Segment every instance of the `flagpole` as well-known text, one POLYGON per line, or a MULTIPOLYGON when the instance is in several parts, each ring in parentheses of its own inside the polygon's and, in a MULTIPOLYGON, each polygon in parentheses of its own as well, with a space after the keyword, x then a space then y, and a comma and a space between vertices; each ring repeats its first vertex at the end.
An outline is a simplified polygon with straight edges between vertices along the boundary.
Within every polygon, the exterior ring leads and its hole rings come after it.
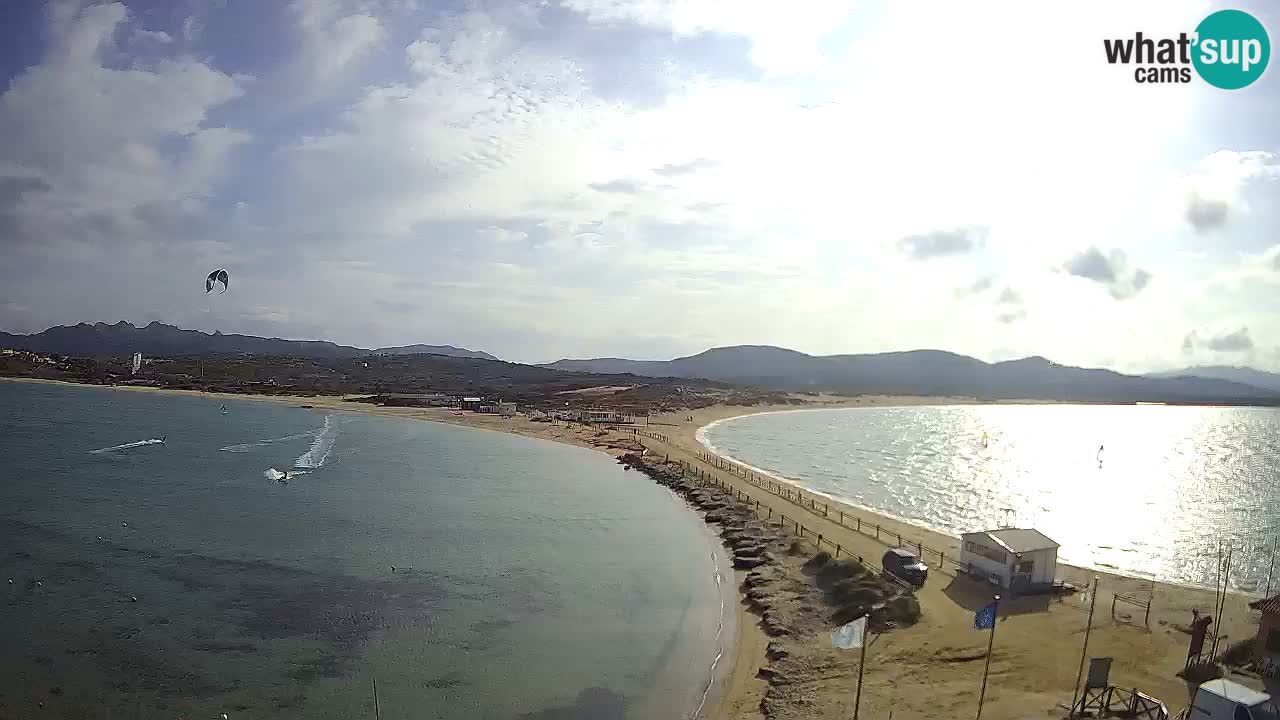
POLYGON ((1069 718, 1075 717, 1075 712, 1076 704, 1080 690, 1080 685, 1087 654, 1087 650, 1097 596, 1098 582, 1098 577, 1094 575, 1090 607, 1083 644, 1081 658, 1074 690, 1072 704, 1069 713, 1069 718))
POLYGON ((853 716, 853 720, 858 720, 860 705, 860 700, 863 682, 863 672, 865 664, 866 653, 866 649, 868 642, 868 634, 864 628, 863 639, 861 646, 857 688, 855 698, 855 706, 853 716))
POLYGON ((985 695, 992 652, 993 648, 996 625, 998 621, 998 611, 1000 599, 1000 595, 996 594, 994 597, 994 607, 991 631, 989 638, 989 642, 985 665, 976 718, 980 720, 985 699, 985 695))

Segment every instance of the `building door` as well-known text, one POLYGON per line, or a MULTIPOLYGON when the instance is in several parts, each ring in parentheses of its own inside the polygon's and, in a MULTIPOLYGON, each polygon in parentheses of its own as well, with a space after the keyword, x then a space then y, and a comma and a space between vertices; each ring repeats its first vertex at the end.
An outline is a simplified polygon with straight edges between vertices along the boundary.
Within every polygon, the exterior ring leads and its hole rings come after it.
POLYGON ((1034 570, 1034 561, 1018 561, 1010 580, 1010 586, 1011 590, 1021 590, 1029 587, 1032 583, 1032 577, 1034 570))

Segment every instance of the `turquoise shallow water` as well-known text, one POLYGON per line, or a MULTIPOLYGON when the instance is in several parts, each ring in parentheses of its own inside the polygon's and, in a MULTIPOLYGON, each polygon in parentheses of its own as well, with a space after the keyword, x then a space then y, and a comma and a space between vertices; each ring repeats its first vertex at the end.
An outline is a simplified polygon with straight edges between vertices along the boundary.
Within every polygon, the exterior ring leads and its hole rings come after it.
MULTIPOLYGON (((1219 544, 1235 547, 1230 584, 1239 589, 1265 591, 1273 544, 1280 531, 1280 409, 1076 405, 887 407, 772 413, 737 418, 705 427, 700 436, 716 450, 818 492, 952 534, 1000 526, 1003 522, 1039 528, 1062 545, 1060 557, 1067 562, 1179 583, 1214 586, 1219 544)), ((1279 562, 1272 588, 1280 587, 1279 562)))
POLYGON ((382 718, 621 718, 688 717, 702 702, 715 656, 732 642, 732 622, 720 632, 727 589, 715 581, 721 551, 698 518, 670 493, 593 451, 504 434, 353 413, 324 413, 253 400, 226 403, 188 396, 0 382, 0 577, 6 578, 0 618, 0 716, 27 717, 43 701, 42 717, 117 717, 372 718, 372 680, 376 676, 382 718), (287 485, 269 480, 263 472, 295 467, 287 485), (167 436, 166 442, 112 448, 167 436))

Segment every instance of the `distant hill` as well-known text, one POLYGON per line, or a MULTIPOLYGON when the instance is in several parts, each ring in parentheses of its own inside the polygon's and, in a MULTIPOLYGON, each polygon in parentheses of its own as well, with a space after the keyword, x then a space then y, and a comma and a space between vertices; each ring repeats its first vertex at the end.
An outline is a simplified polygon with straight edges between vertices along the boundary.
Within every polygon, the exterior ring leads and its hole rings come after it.
POLYGON ((83 323, 72 326, 56 326, 39 333, 28 335, 0 333, 0 347, 6 347, 75 356, 92 357, 127 356, 139 351, 147 356, 167 356, 213 354, 248 354, 266 356, 286 356, 319 359, 345 358, 373 354, 431 354, 497 360, 490 354, 445 346, 415 345, 374 351, 322 341, 279 339, 236 334, 208 333, 182 329, 155 321, 141 328, 122 321, 114 324, 98 323, 91 325, 83 323))
POLYGON ((1280 392, 1280 373, 1272 373, 1245 367, 1217 366, 1200 366, 1159 373, 1152 373, 1151 377, 1171 378, 1178 377, 1189 377, 1224 380, 1234 382, 1242 383, 1269 390, 1280 392))
POLYGON ((771 346, 735 346, 712 349, 698 354, 667 361, 636 361, 614 358, 594 360, 562 360, 546 365, 559 370, 608 373, 626 372, 653 377, 699 378, 794 391, 820 390, 856 394, 882 394, 964 396, 992 399, 1049 399, 1085 402, 1280 402, 1280 389, 1259 387, 1227 379, 1186 377, 1160 378, 1125 375, 1109 370, 1061 366, 1039 356, 992 364, 946 351, 926 350, 872 354, 816 356, 771 346))
POLYGON ((83 323, 72 326, 56 326, 32 335, 17 335, 0 332, 0 346, 85 357, 122 356, 140 352, 148 356, 192 355, 216 353, 245 353, 257 355, 288 356, 315 358, 343 358, 368 353, 359 349, 324 341, 291 340, 219 333, 209 334, 155 322, 140 328, 122 321, 114 324, 98 323, 91 325, 83 323))
POLYGON ((433 354, 454 357, 460 357, 493 360, 500 360, 496 356, 480 351, 474 351, 449 345, 434 345, 416 344, 414 345, 378 348, 373 351, 374 354, 387 355, 433 354))

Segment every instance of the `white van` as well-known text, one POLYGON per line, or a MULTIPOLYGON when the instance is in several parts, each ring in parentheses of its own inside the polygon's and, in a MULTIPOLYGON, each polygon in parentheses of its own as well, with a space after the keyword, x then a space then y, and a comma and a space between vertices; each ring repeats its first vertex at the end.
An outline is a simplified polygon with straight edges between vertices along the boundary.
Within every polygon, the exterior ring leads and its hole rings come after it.
POLYGON ((1203 683, 1198 687, 1190 705, 1183 715, 1188 720, 1273 720, 1277 717, 1270 695, 1256 691, 1226 679, 1215 679, 1203 683))

